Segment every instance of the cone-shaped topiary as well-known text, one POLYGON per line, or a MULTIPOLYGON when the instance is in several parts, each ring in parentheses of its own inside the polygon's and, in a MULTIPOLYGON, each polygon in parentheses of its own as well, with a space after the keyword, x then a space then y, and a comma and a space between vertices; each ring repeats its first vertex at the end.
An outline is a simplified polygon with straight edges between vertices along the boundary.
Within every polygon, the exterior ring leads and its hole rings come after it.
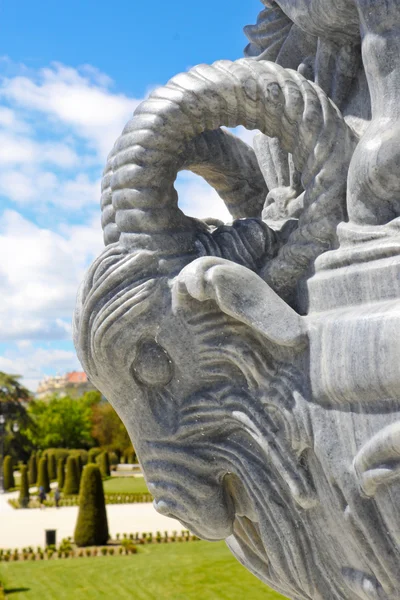
POLYGON ((42 486, 46 494, 50 492, 50 483, 48 473, 48 462, 47 457, 42 457, 39 461, 38 481, 37 483, 39 488, 42 486))
POLYGON ((79 500, 79 508, 78 517, 74 534, 75 542, 79 547, 106 544, 109 538, 107 517, 102 480, 100 470, 97 465, 89 464, 84 469, 79 500))
POLYGON ((100 448, 96 447, 94 447, 90 449, 88 453, 88 462, 92 464, 96 464, 96 459, 101 453, 102 452, 100 448))
POLYGON ((29 492, 28 469, 27 465, 21 465, 20 470, 20 486, 19 503, 22 508, 27 508, 29 502, 30 496, 29 492))
POLYGON ((60 491, 64 488, 65 480, 65 458, 60 458, 58 459, 57 468, 57 475, 58 487, 60 491))
POLYGON ((33 452, 30 457, 28 463, 28 474, 29 484, 32 485, 36 485, 38 476, 38 471, 37 467, 36 454, 33 452))
POLYGON ((83 463, 82 458, 80 454, 76 454, 75 456, 77 463, 78 470, 79 480, 81 479, 83 467, 83 463))
POLYGON ((77 461, 75 456, 69 456, 67 460, 64 488, 63 490, 65 495, 79 494, 79 473, 77 461))
POLYGON ((15 484, 13 470, 13 465, 11 456, 7 455, 4 459, 3 466, 3 476, 4 490, 8 490, 15 487, 15 484))
POLYGON ((36 455, 36 464, 37 480, 38 480, 39 469, 40 459, 41 457, 39 452, 37 452, 36 455))
POLYGON ((55 455, 54 453, 50 453, 48 456, 48 470, 49 480, 52 481, 56 479, 57 477, 57 465, 55 455))
POLYGON ((111 473, 110 470, 110 465, 108 452, 103 452, 98 458, 100 471, 103 478, 108 477, 109 477, 111 473))

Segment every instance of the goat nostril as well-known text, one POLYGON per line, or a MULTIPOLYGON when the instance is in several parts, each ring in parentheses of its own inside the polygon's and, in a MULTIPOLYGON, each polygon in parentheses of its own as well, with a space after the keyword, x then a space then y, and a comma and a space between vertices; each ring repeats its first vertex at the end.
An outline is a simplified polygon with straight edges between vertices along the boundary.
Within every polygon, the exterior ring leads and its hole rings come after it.
POLYGON ((164 501, 160 501, 154 500, 153 506, 158 513, 163 515, 165 516, 169 516, 170 512, 168 504, 164 501))

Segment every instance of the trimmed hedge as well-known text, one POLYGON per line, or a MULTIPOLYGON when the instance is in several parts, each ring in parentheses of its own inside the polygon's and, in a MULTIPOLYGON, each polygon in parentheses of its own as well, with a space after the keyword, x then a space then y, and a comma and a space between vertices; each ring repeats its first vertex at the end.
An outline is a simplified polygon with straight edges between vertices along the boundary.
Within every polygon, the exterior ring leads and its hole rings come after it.
POLYGON ((101 474, 103 478, 108 477, 111 475, 110 466, 109 456, 108 452, 104 452, 98 456, 97 459, 101 474))
POLYGON ((57 476, 57 464, 56 460, 55 455, 54 453, 50 453, 47 455, 48 463, 48 473, 50 481, 56 480, 57 476))
POLYGON ((4 490, 8 490, 15 487, 15 483, 14 478, 12 457, 8 455, 4 457, 3 466, 3 478, 4 490))
POLYGON ((57 468, 57 477, 58 487, 60 491, 64 488, 65 482, 65 465, 66 459, 62 457, 58 459, 57 468))
POLYGON ((29 504, 30 496, 29 490, 28 471, 28 467, 25 465, 21 465, 20 472, 20 486, 19 503, 22 508, 27 508, 29 504))
POLYGON ((88 453, 88 460, 89 464, 96 464, 96 460, 98 456, 102 453, 102 450, 98 447, 93 447, 95 448, 91 448, 88 453))
POLYGON ((79 547, 106 544, 109 538, 108 526, 104 495, 103 485, 100 471, 98 466, 90 464, 85 469, 83 473, 81 489, 79 500, 79 511, 74 536, 75 542, 79 547))
POLYGON ((39 463, 38 483, 38 488, 43 487, 46 494, 50 492, 50 484, 48 472, 48 460, 46 456, 40 458, 39 463))
MULTIPOLYGON (((153 501, 153 496, 149 493, 132 493, 128 494, 105 494, 105 504, 120 504, 143 503, 149 503, 153 501)), ((79 495, 64 496, 59 500, 59 506, 62 507, 79 506, 79 495)), ((40 504, 36 497, 31 497, 29 508, 39 508, 40 504)), ((45 506, 52 507, 56 505, 53 497, 49 495, 44 503, 45 506)), ((21 508, 19 501, 16 499, 11 499, 7 502, 15 509, 21 508)))
POLYGON ((80 485, 79 469, 76 456, 72 456, 70 455, 67 460, 66 469, 65 481, 63 490, 65 495, 69 495, 78 494, 80 485))
POLYGON ((32 453, 29 459, 28 464, 28 474, 29 484, 32 485, 36 485, 38 476, 38 471, 37 467, 36 454, 32 453))
POLYGON ((74 456, 76 460, 77 464, 79 479, 80 480, 81 480, 83 468, 83 462, 80 454, 76 453, 74 456))

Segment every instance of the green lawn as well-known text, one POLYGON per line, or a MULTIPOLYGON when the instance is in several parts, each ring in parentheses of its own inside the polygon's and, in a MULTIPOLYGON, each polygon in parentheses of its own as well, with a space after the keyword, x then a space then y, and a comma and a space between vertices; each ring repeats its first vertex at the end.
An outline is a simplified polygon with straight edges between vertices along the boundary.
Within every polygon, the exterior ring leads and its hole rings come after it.
POLYGON ((128 493, 148 493, 148 489, 146 485, 145 481, 143 477, 112 477, 103 482, 104 488, 105 493, 122 493, 120 494, 128 493))
POLYGON ((160 545, 141 546, 138 555, 67 559, 33 562, 0 563, 0 578, 4 581, 6 590, 14 600, 93 600, 114 598, 122 600, 283 600, 282 596, 272 591, 244 569, 230 554, 224 543, 185 542, 160 545))

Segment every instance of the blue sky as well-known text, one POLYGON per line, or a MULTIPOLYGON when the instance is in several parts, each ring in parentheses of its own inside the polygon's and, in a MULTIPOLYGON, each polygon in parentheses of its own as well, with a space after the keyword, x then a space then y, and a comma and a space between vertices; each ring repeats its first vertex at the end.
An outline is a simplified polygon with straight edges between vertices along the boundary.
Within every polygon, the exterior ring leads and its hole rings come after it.
MULTIPOLYGON (((86 268, 102 247, 99 206, 99 182, 107 153, 136 106, 155 87, 164 83, 175 74, 201 62, 212 62, 221 58, 234 59, 241 57, 247 40, 241 30, 245 24, 254 23, 262 6, 259 0, 204 0, 197 4, 181 0, 148 2, 120 0, 111 3, 97 0, 70 0, 66 2, 21 0, 0 3, 0 235, 2 297, 0 303, 0 370, 22 374, 25 384, 34 391, 43 375, 80 368, 71 341, 71 319, 77 287, 86 268)), ((184 173, 180 176, 177 186, 181 205, 185 212, 198 216, 227 216, 224 206, 214 192, 196 176, 184 173)), ((244 131, 239 133, 245 139, 252 140, 244 131)))

